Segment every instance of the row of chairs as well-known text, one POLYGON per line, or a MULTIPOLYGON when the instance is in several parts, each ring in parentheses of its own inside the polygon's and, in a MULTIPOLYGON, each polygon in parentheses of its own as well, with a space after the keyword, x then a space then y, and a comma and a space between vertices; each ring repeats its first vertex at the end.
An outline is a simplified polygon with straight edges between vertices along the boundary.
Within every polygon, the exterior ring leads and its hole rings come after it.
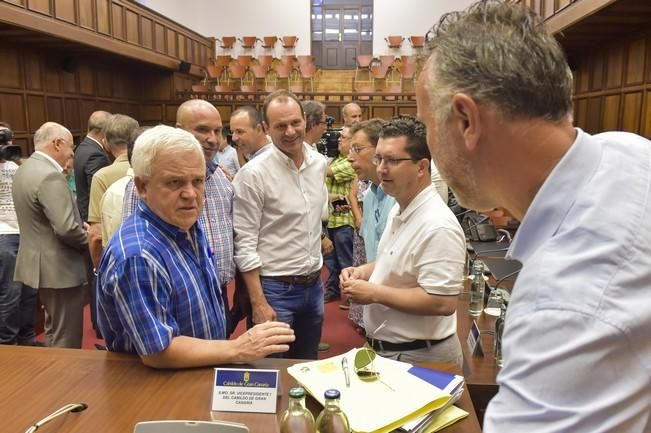
MULTIPOLYGON (((354 82, 353 87, 356 92, 365 93, 371 93, 379 91, 386 93, 402 93, 413 92, 415 80, 422 67, 420 58, 416 55, 405 55, 398 57, 391 55, 381 55, 377 56, 367 55, 358 55, 356 58, 357 66, 354 76, 354 82)), ((361 97, 367 99, 370 97, 361 97)))
MULTIPOLYGON (((405 38, 401 36, 392 35, 394 36, 388 36, 384 38, 389 48, 393 49, 397 49, 401 48, 405 38)), ((416 50, 423 48, 425 44, 425 36, 413 36, 413 35, 408 38, 412 48, 416 50)))
POLYGON ((261 43, 262 48, 267 49, 274 49, 277 42, 280 40, 284 49, 294 49, 299 38, 296 36, 284 36, 280 37, 274 36, 266 36, 259 38, 256 36, 244 36, 241 38, 237 38, 234 36, 225 36, 221 38, 216 38, 216 40, 220 42, 220 47, 224 50, 230 50, 234 48, 235 42, 239 40, 241 44, 241 48, 248 49, 254 49, 258 41, 261 43))
POLYGON ((296 92, 314 91, 318 72, 318 68, 314 65, 312 56, 295 56, 287 55, 276 58, 270 55, 260 55, 256 57, 248 55, 241 55, 236 58, 228 56, 218 56, 214 64, 207 67, 207 75, 201 84, 193 85, 193 92, 207 92, 211 87, 217 92, 239 91, 243 92, 272 91, 281 88, 286 88, 296 92))

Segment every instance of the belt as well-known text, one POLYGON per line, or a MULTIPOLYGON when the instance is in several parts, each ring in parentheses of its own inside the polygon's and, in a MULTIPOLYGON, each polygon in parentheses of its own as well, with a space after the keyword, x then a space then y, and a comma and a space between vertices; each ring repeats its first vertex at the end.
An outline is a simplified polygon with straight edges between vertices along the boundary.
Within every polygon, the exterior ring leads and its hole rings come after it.
POLYGON ((449 339, 453 334, 440 340, 416 340, 407 342, 397 343, 388 342, 367 337, 367 340, 374 350, 379 351, 407 351, 416 350, 435 345, 449 339))
POLYGON ((309 286, 313 286, 320 277, 321 271, 319 270, 311 274, 298 276, 265 276, 285 283, 300 285, 309 286))

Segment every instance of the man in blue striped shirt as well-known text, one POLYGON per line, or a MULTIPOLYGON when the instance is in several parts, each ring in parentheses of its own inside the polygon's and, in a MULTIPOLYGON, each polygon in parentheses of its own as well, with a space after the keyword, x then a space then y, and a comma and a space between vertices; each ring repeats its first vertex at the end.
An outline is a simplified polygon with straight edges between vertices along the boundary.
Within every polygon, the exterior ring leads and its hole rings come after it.
POLYGON ((193 135, 183 130, 160 125, 147 131, 137 139, 133 155, 134 181, 141 199, 137 211, 126 220, 108 245, 98 268, 98 324, 110 350, 137 353, 146 365, 158 368, 181 368, 257 359, 273 353, 287 351, 294 338, 293 332, 285 323, 267 322, 253 328, 235 340, 226 341, 226 321, 217 268, 203 233, 196 223, 204 203, 206 174, 205 161, 201 147, 193 135))

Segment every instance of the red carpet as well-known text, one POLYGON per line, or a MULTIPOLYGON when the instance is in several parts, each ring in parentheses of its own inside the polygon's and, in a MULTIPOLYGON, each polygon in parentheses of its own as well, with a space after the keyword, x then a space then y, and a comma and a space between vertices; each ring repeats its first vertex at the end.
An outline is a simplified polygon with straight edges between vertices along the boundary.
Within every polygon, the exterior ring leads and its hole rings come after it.
MULTIPOLYGON (((356 331, 347 317, 349 311, 338 308, 341 301, 336 301, 325 304, 325 318, 322 336, 322 341, 330 344, 330 349, 326 352, 319 353, 319 358, 325 358, 343 353, 354 347, 361 347, 365 341, 356 331)), ((95 344, 104 344, 103 340, 97 339, 95 332, 92 328, 90 318, 90 310, 87 305, 84 311, 84 335, 82 347, 84 349, 96 350, 95 344)), ((245 321, 241 321, 233 335, 238 336, 242 334, 246 329, 245 321)), ((230 298, 232 299, 234 284, 230 284, 228 288, 230 298)), ((322 277, 324 281, 327 276, 327 271, 323 270, 322 277)), ((38 336, 38 340, 43 341, 45 336, 42 334, 38 336)))

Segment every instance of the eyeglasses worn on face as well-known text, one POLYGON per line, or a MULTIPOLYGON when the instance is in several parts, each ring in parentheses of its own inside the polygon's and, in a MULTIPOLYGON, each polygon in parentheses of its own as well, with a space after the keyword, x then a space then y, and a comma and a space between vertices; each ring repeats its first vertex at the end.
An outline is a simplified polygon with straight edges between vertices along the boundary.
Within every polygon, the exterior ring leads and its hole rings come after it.
POLYGON ((373 164, 377 166, 379 166, 383 161, 387 164, 385 165, 392 167, 396 167, 400 162, 405 161, 416 161, 416 159, 412 158, 384 158, 378 155, 375 155, 372 159, 373 164))
POLYGON ((368 148, 372 148, 374 146, 354 146, 349 149, 350 153, 356 153, 354 154, 360 153, 360 151, 368 148))

